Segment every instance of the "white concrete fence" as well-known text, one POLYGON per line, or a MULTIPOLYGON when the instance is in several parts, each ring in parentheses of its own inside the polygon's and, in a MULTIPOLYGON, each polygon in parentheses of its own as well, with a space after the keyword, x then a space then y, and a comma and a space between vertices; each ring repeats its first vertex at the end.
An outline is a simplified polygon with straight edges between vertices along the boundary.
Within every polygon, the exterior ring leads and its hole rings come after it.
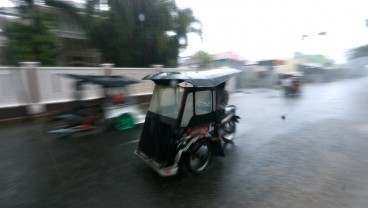
MULTIPOLYGON (((28 114, 33 114, 45 112, 45 105, 55 103, 63 103, 73 100, 73 80, 67 77, 59 75, 66 74, 97 75, 121 75, 142 81, 140 83, 128 86, 130 92, 132 96, 146 94, 151 94, 154 86, 152 81, 141 80, 146 75, 162 71, 181 71, 184 69, 155 67, 153 68, 114 68, 112 64, 102 64, 101 67, 39 67, 39 63, 35 62, 23 62, 20 67, 0 67, 0 109, 15 107, 26 106, 28 114)), ((96 99, 103 95, 100 87, 92 85, 88 85, 85 95, 85 99, 96 99)), ((227 87, 230 92, 235 91, 236 82, 235 78, 229 81, 227 87)))

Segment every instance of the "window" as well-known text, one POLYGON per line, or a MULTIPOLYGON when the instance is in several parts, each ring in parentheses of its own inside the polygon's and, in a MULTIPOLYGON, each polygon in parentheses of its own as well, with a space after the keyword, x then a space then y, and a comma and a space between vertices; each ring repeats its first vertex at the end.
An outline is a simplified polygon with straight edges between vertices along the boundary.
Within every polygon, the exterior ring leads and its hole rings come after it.
POLYGON ((180 107, 181 101, 183 95, 184 89, 179 87, 172 87, 166 86, 156 85, 152 96, 149 111, 168 117, 173 118, 177 118, 180 107))
POLYGON ((195 109, 196 115, 200 115, 210 113, 212 110, 212 91, 208 90, 209 91, 202 91, 196 92, 195 96, 195 109))
POLYGON ((11 85, 14 83, 13 76, 10 74, 4 74, 0 75, 0 80, 2 92, 1 95, 3 97, 10 97, 14 96, 15 92, 15 86, 11 85))
POLYGON ((187 97, 183 114, 181 125, 181 127, 186 127, 188 124, 193 115, 193 93, 189 93, 187 97))
POLYGON ((51 79, 52 93, 58 94, 61 93, 62 89, 61 91, 61 79, 60 75, 56 74, 51 74, 51 79))

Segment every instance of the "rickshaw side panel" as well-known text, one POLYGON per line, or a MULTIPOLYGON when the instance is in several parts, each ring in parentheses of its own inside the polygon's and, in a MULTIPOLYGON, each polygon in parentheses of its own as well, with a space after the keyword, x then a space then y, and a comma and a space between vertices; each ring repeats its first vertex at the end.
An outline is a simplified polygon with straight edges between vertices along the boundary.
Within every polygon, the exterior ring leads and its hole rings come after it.
POLYGON ((142 152, 149 157, 164 166, 170 165, 173 161, 175 156, 176 145, 174 135, 174 128, 176 123, 176 119, 161 116, 152 112, 148 111, 147 114, 144 127, 143 128, 140 141, 138 145, 138 150, 142 152))

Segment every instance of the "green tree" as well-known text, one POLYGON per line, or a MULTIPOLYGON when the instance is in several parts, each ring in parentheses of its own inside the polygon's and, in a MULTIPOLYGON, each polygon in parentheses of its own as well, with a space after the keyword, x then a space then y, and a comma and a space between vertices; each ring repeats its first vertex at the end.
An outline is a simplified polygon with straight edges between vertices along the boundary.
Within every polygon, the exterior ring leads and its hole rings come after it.
MULTIPOLYGON (((16 64, 21 61, 39 61, 43 65, 53 65, 57 62, 61 49, 61 44, 59 39, 54 34, 50 32, 51 28, 56 27, 56 23, 54 20, 53 15, 42 12, 38 7, 39 5, 44 4, 62 10, 67 15, 74 17, 76 21, 83 23, 87 18, 80 14, 80 9, 67 2, 60 0, 12 0, 19 12, 21 19, 18 23, 14 23, 7 27, 4 33, 7 37, 9 41, 8 42, 5 49, 8 64, 16 64)), ((86 0, 89 2, 92 0, 86 0)))
POLYGON ((201 29, 192 29, 192 23, 200 22, 194 18, 191 10, 187 9, 181 10, 176 7, 175 1, 171 0, 108 0, 110 10, 104 14, 105 18, 97 20, 99 23, 92 38, 99 46, 104 55, 105 60, 113 63, 118 66, 135 67, 146 67, 152 64, 163 64, 169 67, 175 67, 177 64, 177 57, 180 50, 186 47, 187 43, 187 32, 195 32, 201 35, 201 29), (172 32, 172 36, 167 35, 168 30, 172 32))
MULTIPOLYGON (((35 22, 35 17, 36 13, 41 13, 44 4, 55 9, 61 11, 65 15, 74 20, 74 24, 82 27, 83 28, 91 46, 95 47, 97 46, 96 41, 93 37, 96 37, 92 34, 96 33, 96 23, 95 19, 101 19, 101 13, 98 13, 97 7, 99 6, 100 0, 86 0, 85 3, 86 8, 84 9, 78 8, 73 4, 69 2, 61 0, 12 0, 19 12, 21 18, 20 22, 25 23, 23 27, 18 25, 13 27, 18 29, 18 35, 23 37, 33 35, 26 33, 32 31, 29 29, 25 29, 24 26, 36 27, 35 22)), ((49 34, 47 36, 43 37, 44 43, 48 44, 56 39, 49 34)), ((9 54, 10 52, 15 53, 14 48, 16 48, 15 46, 11 46, 12 50, 8 48, 7 52, 8 56, 15 58, 20 56, 16 54, 9 54)), ((27 56, 32 57, 37 55, 30 50, 22 50, 22 53, 31 53, 27 56)), ((60 54, 58 53, 53 53, 53 51, 50 51, 50 59, 55 54, 60 54)), ((13 40, 16 37, 9 37, 8 38, 13 40)), ((15 41, 11 41, 15 44, 20 45, 15 41)), ((46 33, 49 28, 44 28, 46 33)), ((14 29, 11 29, 12 33, 15 33, 14 29)), ((60 47, 56 48, 59 52, 60 47)), ((43 43, 39 41, 40 45, 43 43)), ((15 62, 12 58, 12 62, 15 62)), ((9 35, 11 33, 6 33, 9 35)), ((60 43, 57 44, 60 46, 60 43)))
MULTIPOLYGON (((177 58, 180 50, 185 49, 188 43, 187 35, 190 31, 201 35, 201 31, 200 22, 194 17, 191 9, 179 9, 174 0, 108 0, 109 11, 105 11, 97 10, 100 4, 100 0, 86 0, 86 8, 81 10, 66 2, 59 0, 43 0, 46 5, 60 9, 66 14, 73 17, 84 29, 90 41, 90 45, 99 49, 102 53, 104 62, 113 62, 116 66, 135 67, 146 67, 152 64, 163 64, 169 67, 175 67, 177 64, 177 58), (192 27, 196 23, 198 27, 192 27), (172 35, 167 35, 169 31, 172 35)), ((36 0, 14 0, 18 6, 23 12, 24 18, 33 19, 34 15, 36 0)))
POLYGON ((194 56, 193 54, 193 58, 200 68, 207 68, 211 66, 211 61, 213 60, 211 55, 204 51, 198 51, 194 56))
POLYGON ((331 59, 325 56, 320 54, 315 54, 317 55, 310 55, 306 57, 307 61, 311 63, 316 63, 321 64, 325 66, 331 66, 335 63, 334 60, 331 59))
POLYGON ((4 33, 7 36, 8 40, 5 48, 7 56, 6 64, 16 65, 20 62, 25 61, 38 61, 42 63, 42 65, 53 65, 57 62, 58 56, 60 52, 60 43, 57 37, 48 30, 48 28, 53 21, 52 21, 51 17, 47 15, 40 12, 32 12, 32 19, 28 19, 28 21, 21 23, 14 23, 5 28, 4 33))

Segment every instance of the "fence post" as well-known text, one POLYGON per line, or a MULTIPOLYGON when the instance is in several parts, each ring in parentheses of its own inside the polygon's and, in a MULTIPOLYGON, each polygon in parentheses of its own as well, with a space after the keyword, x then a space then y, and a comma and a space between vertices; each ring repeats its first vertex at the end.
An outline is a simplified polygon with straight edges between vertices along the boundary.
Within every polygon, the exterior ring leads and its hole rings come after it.
POLYGON ((113 70, 114 64, 110 63, 103 63, 105 64, 100 64, 100 65, 104 71, 104 74, 107 76, 112 76, 113 74, 113 70))
POLYGON ((25 95, 27 96, 26 100, 27 106, 27 114, 31 115, 43 112, 45 111, 45 106, 39 102, 41 101, 39 89, 39 80, 37 75, 37 71, 40 64, 39 62, 22 62, 20 63, 21 67, 21 72, 24 82, 24 87, 25 95))

